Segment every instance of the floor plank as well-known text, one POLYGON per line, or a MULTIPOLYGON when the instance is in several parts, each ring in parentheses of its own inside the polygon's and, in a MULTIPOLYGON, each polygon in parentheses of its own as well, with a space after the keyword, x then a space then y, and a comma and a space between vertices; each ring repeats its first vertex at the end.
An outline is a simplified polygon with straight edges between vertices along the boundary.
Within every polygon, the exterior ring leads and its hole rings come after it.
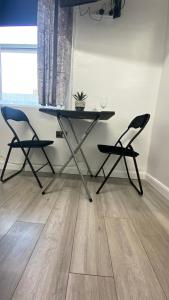
POLYGON ((93 204, 87 201, 83 190, 81 194, 76 228, 74 242, 72 258, 71 265, 71 272, 76 273, 106 276, 112 276, 112 268, 105 227, 104 218, 99 218, 97 214, 96 204, 96 200, 94 194, 92 194, 93 204))
POLYGON ((151 188, 148 188, 148 193, 146 187, 144 196, 141 200, 137 194, 133 195, 132 190, 128 191, 128 198, 124 192, 122 196, 134 227, 144 247, 146 252, 155 272, 158 279, 168 299, 169 299, 169 241, 169 232, 167 226, 168 222, 167 215, 169 219, 167 200, 163 201, 164 200, 162 196, 160 198, 158 193, 151 192, 151 188))
POLYGON ((34 184, 34 180, 32 177, 28 176, 23 176, 19 175, 4 183, 0 182, 0 208, 3 204, 4 205, 11 199, 18 196, 19 193, 23 191, 25 185, 26 186, 32 186, 32 192, 37 191, 37 187, 35 184, 36 188, 35 190, 34 184))
POLYGON ((117 300, 114 282, 112 278, 105 277, 91 276, 75 274, 70 274, 69 277, 68 288, 66 300, 117 300))
POLYGON ((65 300, 66 294, 66 290, 69 272, 75 226, 78 208, 78 204, 80 189, 76 181, 76 187, 70 188, 72 187, 65 186, 62 191, 58 192, 56 203, 46 225, 29 263, 17 288, 13 297, 13 299, 20 299, 25 300, 29 299, 57 300, 65 300))
POLYGON ((16 193, 5 202, 0 208, 0 239, 6 234, 11 227, 17 220, 20 215, 31 201, 37 191, 37 187, 32 184, 32 181, 25 180, 21 188, 19 188, 17 193, 16 193))
POLYGON ((165 230, 169 235, 169 201, 168 201, 161 195, 148 185, 146 185, 144 193, 144 201, 145 203, 149 208, 152 213, 156 218, 159 223, 165 230))
POLYGON ((23 213, 19 218, 19 221, 29 222, 46 224, 46 222, 55 204, 56 200, 56 192, 57 192, 63 188, 63 184, 64 180, 59 178, 56 178, 56 179, 50 190, 52 192, 46 193, 48 194, 42 195, 41 192, 40 192, 33 197, 32 200, 23 213))
POLYGON ((96 205, 99 207, 99 216, 119 218, 126 219, 129 217, 126 209, 124 205, 122 199, 121 201, 121 196, 120 192, 122 187, 119 185, 115 185, 113 189, 109 187, 111 185, 106 185, 104 188, 104 193, 99 194, 97 197, 97 202, 100 202, 100 205, 96 205))
POLYGON ((146 194, 142 197, 141 197, 134 191, 132 187, 129 187, 121 191, 121 200, 122 200, 127 211, 130 219, 131 219, 134 226, 137 230, 138 234, 146 234, 147 236, 158 235, 166 235, 166 232, 164 228, 160 222, 159 222, 154 213, 147 204, 146 202, 148 201, 146 194))
POLYGON ((132 225, 128 220, 112 219, 108 218, 110 219, 106 219, 106 225, 108 236, 110 250, 113 266, 114 273, 117 292, 118 298, 119 300, 128 299, 140 299, 155 300, 166 299, 166 298, 149 261, 140 241, 132 225))
POLYGON ((18 283, 25 268, 30 256, 42 230, 43 226, 39 224, 33 224, 20 222, 16 222, 12 227, 8 233, 0 242, 0 300, 6 300, 11 299, 12 294, 13 294, 18 283))

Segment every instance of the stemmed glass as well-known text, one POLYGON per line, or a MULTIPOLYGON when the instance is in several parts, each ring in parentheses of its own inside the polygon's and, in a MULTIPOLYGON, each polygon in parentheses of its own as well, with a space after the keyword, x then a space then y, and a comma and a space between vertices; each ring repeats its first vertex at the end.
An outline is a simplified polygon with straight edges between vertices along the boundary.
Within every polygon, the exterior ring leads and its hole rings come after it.
POLYGON ((100 105, 103 111, 106 107, 108 102, 108 98, 105 96, 104 96, 100 98, 100 105))
POLYGON ((64 110, 64 104, 62 102, 60 105, 60 109, 63 110, 64 110))

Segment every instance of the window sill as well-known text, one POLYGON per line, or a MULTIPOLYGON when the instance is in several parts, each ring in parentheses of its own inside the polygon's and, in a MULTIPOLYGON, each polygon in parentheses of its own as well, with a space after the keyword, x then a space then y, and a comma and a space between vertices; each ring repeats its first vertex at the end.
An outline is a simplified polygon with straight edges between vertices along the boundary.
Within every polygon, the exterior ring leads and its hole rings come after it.
POLYGON ((44 106, 40 104, 36 104, 32 105, 34 104, 30 105, 26 104, 13 103, 7 102, 9 103, 1 101, 0 102, 0 108, 4 106, 8 106, 16 108, 22 108, 20 109, 25 108, 38 108, 36 109, 44 108, 59 109, 60 109, 60 108, 53 106, 44 106))
POLYGON ((7 106, 21 108, 39 108, 43 107, 42 105, 38 104, 32 104, 30 105, 26 104, 22 104, 16 103, 6 102, 0 101, 0 107, 7 106))

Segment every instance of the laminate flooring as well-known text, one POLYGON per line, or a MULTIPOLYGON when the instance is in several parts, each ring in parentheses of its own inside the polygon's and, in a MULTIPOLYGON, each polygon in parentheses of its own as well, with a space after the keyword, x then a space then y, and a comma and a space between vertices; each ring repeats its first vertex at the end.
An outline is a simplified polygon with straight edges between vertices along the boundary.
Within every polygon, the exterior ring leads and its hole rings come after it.
MULTIPOLYGON (((93 198, 93 204, 88 201, 81 182, 77 176, 64 175, 56 179, 50 191, 43 197, 33 178, 29 175, 19 176, 4 184, 0 183, 0 300, 55 300, 156 300, 169 299, 169 201, 160 194, 146 182, 143 182, 144 188, 144 196, 140 197, 128 182, 122 179, 110 179, 99 195, 95 194, 101 179, 95 179, 87 178, 89 188, 93 198)), ((42 179, 47 183, 48 177, 42 179)))

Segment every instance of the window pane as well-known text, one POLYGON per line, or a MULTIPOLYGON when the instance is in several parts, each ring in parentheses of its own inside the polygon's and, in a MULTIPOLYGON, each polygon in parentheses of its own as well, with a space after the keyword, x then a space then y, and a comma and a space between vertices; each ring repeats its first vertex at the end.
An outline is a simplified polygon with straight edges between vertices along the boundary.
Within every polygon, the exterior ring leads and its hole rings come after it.
POLYGON ((22 50, 20 45, 37 45, 37 26, 20 26, 18 27, 0 27, 0 45, 8 44, 8 50, 2 48, 0 53, 1 57, 0 76, 1 80, 0 85, 0 96, 3 103, 24 104, 29 105, 33 105, 38 103, 37 92, 37 54, 33 48, 34 47, 30 48, 30 52, 22 50))
POLYGON ((20 26, 18 27, 0 27, 0 44, 32 44, 37 45, 37 27, 35 26, 20 26))
POLYGON ((37 104, 38 101, 37 96, 37 53, 32 53, 23 52, 25 53, 15 52, 1 52, 1 65, 2 87, 2 99, 3 103, 6 102, 16 104, 23 104, 30 105, 37 104))

